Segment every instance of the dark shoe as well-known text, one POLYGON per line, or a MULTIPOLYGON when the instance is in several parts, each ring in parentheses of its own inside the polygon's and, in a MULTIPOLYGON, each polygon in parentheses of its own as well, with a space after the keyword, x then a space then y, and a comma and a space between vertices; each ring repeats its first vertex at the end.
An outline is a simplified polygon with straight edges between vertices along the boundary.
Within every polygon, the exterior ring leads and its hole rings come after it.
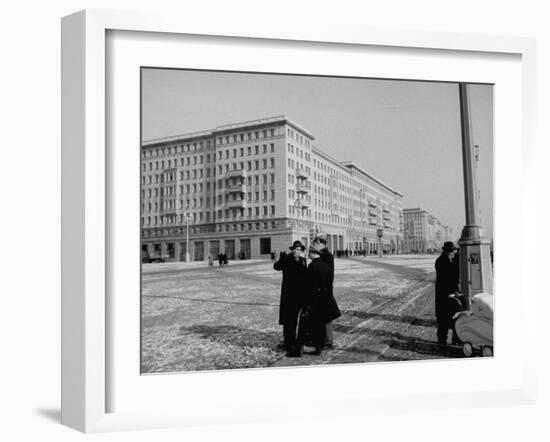
POLYGON ((300 357, 302 356, 301 352, 297 351, 290 351, 286 353, 286 357, 290 357, 295 358, 300 357))
POLYGON ((314 349, 316 350, 312 352, 312 355, 318 356, 322 354, 322 347, 317 347, 314 349))

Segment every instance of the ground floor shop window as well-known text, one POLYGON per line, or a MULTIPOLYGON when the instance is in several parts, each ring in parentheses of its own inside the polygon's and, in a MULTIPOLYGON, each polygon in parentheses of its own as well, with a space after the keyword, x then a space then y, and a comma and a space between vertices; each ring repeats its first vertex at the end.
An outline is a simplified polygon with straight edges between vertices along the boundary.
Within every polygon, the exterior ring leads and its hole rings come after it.
POLYGON ((271 238, 260 238, 260 254, 270 254, 271 252, 271 238))
POLYGON ((175 244, 173 243, 167 243, 167 252, 168 258, 175 258, 175 244))

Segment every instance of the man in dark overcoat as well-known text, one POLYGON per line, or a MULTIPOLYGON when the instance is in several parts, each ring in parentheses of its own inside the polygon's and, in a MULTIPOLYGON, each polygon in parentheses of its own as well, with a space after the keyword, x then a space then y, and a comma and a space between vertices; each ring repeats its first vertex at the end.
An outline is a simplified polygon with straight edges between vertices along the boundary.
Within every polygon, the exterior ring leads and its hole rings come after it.
POLYGON ((281 291, 279 315, 279 324, 283 325, 283 331, 284 341, 283 346, 288 356, 295 357, 301 356, 301 350, 297 343, 296 334, 297 324, 300 311, 304 303, 306 283, 305 285, 307 265, 304 255, 305 248, 300 241, 294 241, 289 254, 281 252, 279 260, 274 263, 274 269, 283 272, 281 291))
POLYGON ((334 295, 333 285, 334 277, 334 257, 328 248, 326 239, 323 235, 319 235, 312 241, 312 247, 319 251, 321 260, 327 264, 330 277, 330 287, 328 303, 327 321, 325 327, 324 348, 331 349, 333 348, 333 320, 341 316, 341 314, 334 295))
POLYGON ((326 330, 325 329, 326 323, 333 319, 334 311, 330 301, 333 273, 329 264, 322 259, 320 251, 316 248, 312 246, 309 250, 309 256, 311 260, 307 270, 307 282, 306 297, 304 309, 305 314, 301 314, 301 320, 299 328, 299 346, 304 345, 303 336, 310 334, 311 343, 315 349, 313 355, 321 355, 326 330))
POLYGON ((437 259, 435 263, 436 276, 435 291, 435 305, 437 324, 437 336, 438 344, 445 345, 447 344, 448 329, 453 329, 453 344, 457 339, 452 322, 451 311, 451 302, 450 297, 458 293, 459 275, 459 262, 457 254, 457 249, 452 241, 444 242, 441 255, 437 259))

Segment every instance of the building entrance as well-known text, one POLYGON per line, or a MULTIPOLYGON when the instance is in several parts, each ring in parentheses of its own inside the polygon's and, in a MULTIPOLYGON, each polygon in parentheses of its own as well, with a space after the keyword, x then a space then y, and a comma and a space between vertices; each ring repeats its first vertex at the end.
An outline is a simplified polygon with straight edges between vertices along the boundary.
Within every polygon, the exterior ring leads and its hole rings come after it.
POLYGON ((235 241, 233 240, 226 240, 225 243, 225 254, 227 255, 227 259, 235 260, 235 241))
POLYGON ((194 258, 195 261, 203 261, 204 259, 204 242, 200 241, 196 241, 195 243, 194 258))
POLYGON ((250 259, 251 251, 251 243, 250 239, 241 239, 240 242, 240 254, 239 258, 242 259, 250 259))

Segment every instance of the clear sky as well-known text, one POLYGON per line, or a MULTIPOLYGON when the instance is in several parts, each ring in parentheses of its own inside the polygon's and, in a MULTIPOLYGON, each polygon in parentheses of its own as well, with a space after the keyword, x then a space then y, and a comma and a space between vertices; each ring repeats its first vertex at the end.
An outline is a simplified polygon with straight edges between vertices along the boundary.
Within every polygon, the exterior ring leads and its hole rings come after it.
MULTIPOLYGON (((453 228, 453 236, 457 240, 465 222, 458 85, 454 83, 444 83, 367 79, 176 70, 144 69, 142 73, 142 136, 144 140, 210 129, 219 125, 279 115, 285 115, 315 135, 314 145, 340 161, 354 161, 379 179, 404 195, 403 208, 422 207, 453 228)), ((493 209, 493 88, 489 85, 471 85, 469 89, 472 118, 473 143, 479 145, 478 182, 482 223, 488 237, 492 239, 493 209)))

